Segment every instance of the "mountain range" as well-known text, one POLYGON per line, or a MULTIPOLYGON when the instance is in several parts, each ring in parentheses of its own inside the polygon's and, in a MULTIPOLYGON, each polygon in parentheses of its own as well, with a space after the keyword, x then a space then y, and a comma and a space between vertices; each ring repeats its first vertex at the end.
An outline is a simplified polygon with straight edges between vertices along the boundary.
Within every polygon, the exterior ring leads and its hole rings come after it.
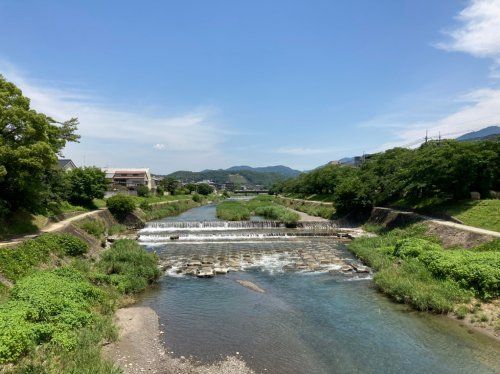
POLYGON ((167 177, 172 177, 185 183, 192 182, 199 182, 205 180, 210 180, 216 183, 233 183, 239 185, 269 187, 276 182, 282 180, 296 176, 302 172, 282 165, 262 167, 252 167, 244 165, 242 166, 234 166, 227 169, 210 170, 209 169, 198 172, 184 171, 177 171, 167 175, 167 177))

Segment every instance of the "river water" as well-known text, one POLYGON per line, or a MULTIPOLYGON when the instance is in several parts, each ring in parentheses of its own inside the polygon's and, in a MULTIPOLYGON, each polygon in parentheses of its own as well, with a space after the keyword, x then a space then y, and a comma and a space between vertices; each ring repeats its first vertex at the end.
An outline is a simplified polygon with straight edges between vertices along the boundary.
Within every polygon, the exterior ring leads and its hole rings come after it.
MULTIPOLYGON (((229 227, 225 222, 207 223, 215 220, 215 206, 211 205, 192 209, 178 216, 150 223, 141 234, 140 241, 148 250, 157 252, 161 259, 171 260, 172 266, 158 284, 141 298, 140 304, 152 307, 158 314, 163 325, 165 345, 178 356, 191 356, 203 362, 212 362, 236 353, 256 372, 271 373, 500 373, 500 344, 487 337, 470 331, 445 317, 411 311, 403 305, 393 303, 375 290, 369 273, 341 273, 339 264, 329 263, 311 270, 282 271, 300 256, 320 253, 323 259, 341 259, 345 264, 357 262, 340 242, 329 236, 289 236, 290 230, 265 224, 264 228, 248 222, 248 227, 229 227), (239 271, 204 279, 178 274, 176 262, 206 256, 225 256, 239 262, 239 271), (239 285, 236 280, 248 280, 265 289, 266 293, 259 293, 239 285), (180 235, 178 240, 170 240, 170 234, 180 235)), ((309 228, 319 234, 325 231, 325 227, 309 228)))

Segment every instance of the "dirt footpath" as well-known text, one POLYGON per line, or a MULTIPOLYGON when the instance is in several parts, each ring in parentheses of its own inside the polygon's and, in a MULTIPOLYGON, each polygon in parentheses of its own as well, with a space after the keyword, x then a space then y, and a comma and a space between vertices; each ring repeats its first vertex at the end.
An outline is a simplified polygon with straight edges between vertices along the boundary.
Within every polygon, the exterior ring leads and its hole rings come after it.
POLYGON ((210 365, 199 365, 183 358, 174 358, 166 352, 159 338, 161 333, 157 313, 149 307, 131 307, 118 310, 116 314, 117 324, 119 328, 119 340, 104 347, 103 352, 105 356, 113 361, 123 369, 124 373, 149 373, 210 374, 214 373, 227 374, 249 374, 254 372, 246 366, 245 362, 235 357, 228 357, 223 361, 210 365))

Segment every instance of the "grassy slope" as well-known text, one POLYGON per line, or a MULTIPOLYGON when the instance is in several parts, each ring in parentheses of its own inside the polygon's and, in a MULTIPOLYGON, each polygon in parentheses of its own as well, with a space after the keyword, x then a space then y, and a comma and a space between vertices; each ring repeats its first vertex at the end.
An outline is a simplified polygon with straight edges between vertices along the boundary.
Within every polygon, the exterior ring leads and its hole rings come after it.
MULTIPOLYGON (((500 253, 500 239, 479 247, 474 250, 444 250, 435 238, 427 236, 425 225, 412 225, 404 229, 397 229, 386 232, 375 226, 366 228, 372 231, 376 231, 381 235, 373 238, 358 238, 349 245, 349 249, 377 271, 373 280, 380 290, 398 302, 409 304, 415 309, 443 313, 454 312, 459 318, 463 318, 469 313, 478 313, 477 303, 470 303, 473 298, 484 301, 498 300, 498 292, 500 253), (400 243, 405 243, 406 247, 402 247, 400 243)), ((493 326, 499 326, 499 315, 493 315, 485 322, 493 326)), ((477 317, 472 315, 471 320, 477 317)))
POLYGON ((439 206, 431 209, 431 211, 442 213, 455 217, 467 225, 496 231, 500 231, 500 200, 496 199, 478 200, 480 201, 467 200, 439 206))

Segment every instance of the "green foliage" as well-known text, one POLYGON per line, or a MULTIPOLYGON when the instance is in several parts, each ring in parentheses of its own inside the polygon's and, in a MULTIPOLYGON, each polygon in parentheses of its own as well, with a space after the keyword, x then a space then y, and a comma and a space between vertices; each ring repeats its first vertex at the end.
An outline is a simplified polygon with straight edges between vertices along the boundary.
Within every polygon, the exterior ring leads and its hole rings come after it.
POLYGON ((133 212, 136 206, 134 200, 129 196, 121 194, 116 195, 111 197, 106 200, 106 204, 109 210, 114 217, 119 221, 123 221, 127 215, 133 212))
POLYGON ((235 183, 235 181, 240 184, 255 185, 260 185, 265 187, 269 187, 279 181, 286 179, 284 176, 278 173, 268 172, 261 172, 250 170, 239 170, 235 171, 221 170, 207 170, 199 172, 181 171, 174 172, 167 176, 186 183, 200 182, 204 180, 210 180, 216 183, 224 184, 225 183, 235 183))
POLYGON ((120 224, 116 224, 111 226, 110 226, 108 230, 108 234, 110 235, 114 235, 116 234, 127 230, 127 227, 124 225, 120 224))
POLYGON ((61 256, 67 255, 70 256, 76 256, 85 253, 88 249, 88 245, 82 240, 69 234, 58 234, 46 233, 34 239, 25 241, 14 248, 4 248, 0 249, 0 271, 3 275, 12 280, 16 280, 28 274, 34 268, 40 264, 48 262, 50 258, 51 253, 61 256))
POLYGON ((83 167, 81 168, 76 168, 71 170, 66 173, 66 177, 68 185, 68 197, 69 201, 75 204, 81 204, 85 206, 92 205, 94 199, 102 199, 107 188, 107 183, 105 173, 100 169, 96 167, 83 167))
POLYGON ((250 220, 250 210, 242 202, 238 201, 225 201, 218 204, 216 208, 216 213, 218 218, 225 220, 231 221, 250 220))
POLYGON ((434 278, 424 265, 417 260, 412 259, 408 259, 399 266, 395 265, 384 268, 374 275, 374 281, 376 285, 392 298, 399 302, 408 304, 418 310, 427 311, 433 311, 439 313, 446 313, 453 310, 455 304, 466 302, 470 299, 470 295, 458 286, 455 282, 448 280, 442 280, 434 278))
POLYGON ((460 142, 452 140, 437 142, 429 142, 416 149, 395 148, 366 158, 359 167, 336 165, 328 165, 300 175, 299 177, 276 184, 272 189, 272 193, 298 194, 305 197, 314 194, 331 195, 337 209, 341 213, 368 209, 374 205, 381 205, 402 202, 406 205, 417 206, 423 202, 435 204, 449 199, 456 201, 468 197, 470 191, 478 191, 484 196, 488 196, 488 191, 500 189, 500 141, 490 140, 471 142, 460 142))
POLYGON ((64 147, 68 141, 78 141, 78 136, 74 134, 78 122, 75 118, 60 124, 51 118, 30 108, 30 100, 22 94, 20 89, 0 76, 0 189, 1 193, 0 202, 0 219, 4 219, 9 213, 22 209, 32 213, 44 212, 53 203, 57 203, 62 199, 60 194, 64 191, 62 173, 58 168, 57 155, 64 147))
POLYGON ((296 225, 300 218, 297 213, 293 212, 286 208, 279 205, 270 205, 266 206, 262 206, 255 209, 255 214, 269 219, 276 220, 283 222, 286 226, 291 227, 296 226, 296 225))
POLYGON ((443 250, 441 246, 435 243, 433 243, 425 239, 415 238, 406 238, 408 239, 403 239, 397 242, 394 248, 393 255, 402 258, 415 258, 429 251, 438 251, 443 250))
POLYGON ((106 225, 104 221, 100 219, 96 219, 88 218, 79 222, 77 225, 85 231, 91 235, 97 238, 101 238, 104 234, 106 231, 106 225))
POLYGON ((333 219, 336 212, 336 208, 319 204, 314 202, 300 201, 278 197, 273 200, 280 204, 291 208, 308 214, 314 216, 321 217, 327 219, 333 219))
POLYGON ((174 195, 176 191, 180 186, 180 182, 177 180, 171 177, 165 177, 160 181, 160 185, 164 188, 164 190, 168 192, 172 195, 174 195))
POLYGON ((148 187, 144 185, 138 185, 137 188, 136 193, 137 191, 137 196, 142 197, 147 197, 150 195, 150 191, 148 187))
POLYGON ((197 194, 192 195, 193 202, 194 201, 198 203, 200 203, 203 199, 203 197, 199 194, 195 193, 197 194))
POLYGON ((496 251, 500 252, 500 239, 495 239, 491 241, 478 246, 473 249, 476 251, 496 251))
POLYGON ((159 185, 156 188, 156 192, 157 196, 164 196, 165 190, 165 188, 163 186, 159 185))
POLYGON ((201 183, 196 185, 196 191, 198 194, 206 196, 212 193, 213 193, 214 189, 213 187, 205 183, 201 183))
POLYGON ((124 239, 114 242, 111 248, 104 252, 98 265, 98 269, 106 276, 99 278, 115 286, 121 293, 136 293, 145 289, 147 285, 153 282, 159 277, 160 273, 157 264, 157 258, 152 254, 147 253, 136 241, 124 239))
MULTIPOLYGON (((184 199, 172 202, 167 204, 163 204, 155 206, 150 206, 149 210, 145 211, 145 219, 150 220, 162 218, 169 216, 174 216, 179 214, 187 210, 196 206, 198 204, 193 200, 184 199)), ((202 199, 199 200, 202 201, 202 199)))
POLYGON ((91 308, 103 298, 102 292, 86 280, 84 276, 74 270, 67 268, 56 269, 58 270, 38 272, 19 280, 11 292, 11 300, 0 306, 0 364, 15 361, 36 344, 51 341, 64 350, 73 349, 77 343, 76 329, 86 326, 95 321, 91 308))
POLYGON ((468 301, 472 292, 477 297, 487 300, 498 297, 500 293, 500 252, 496 241, 491 242, 476 249, 470 250, 445 250, 431 238, 426 236, 422 225, 415 225, 405 229, 397 229, 386 233, 380 232, 380 236, 373 238, 360 238, 351 243, 349 247, 357 256, 379 271, 374 278, 375 283, 386 293, 398 301, 407 303, 421 310, 432 310, 440 312, 447 312, 453 310, 454 305, 468 301))
POLYGON ((419 258, 427 267, 432 274, 439 278, 455 280, 461 287, 474 291, 476 295, 484 299, 490 299, 500 296, 500 252, 496 251, 446 250, 423 253, 419 258))

